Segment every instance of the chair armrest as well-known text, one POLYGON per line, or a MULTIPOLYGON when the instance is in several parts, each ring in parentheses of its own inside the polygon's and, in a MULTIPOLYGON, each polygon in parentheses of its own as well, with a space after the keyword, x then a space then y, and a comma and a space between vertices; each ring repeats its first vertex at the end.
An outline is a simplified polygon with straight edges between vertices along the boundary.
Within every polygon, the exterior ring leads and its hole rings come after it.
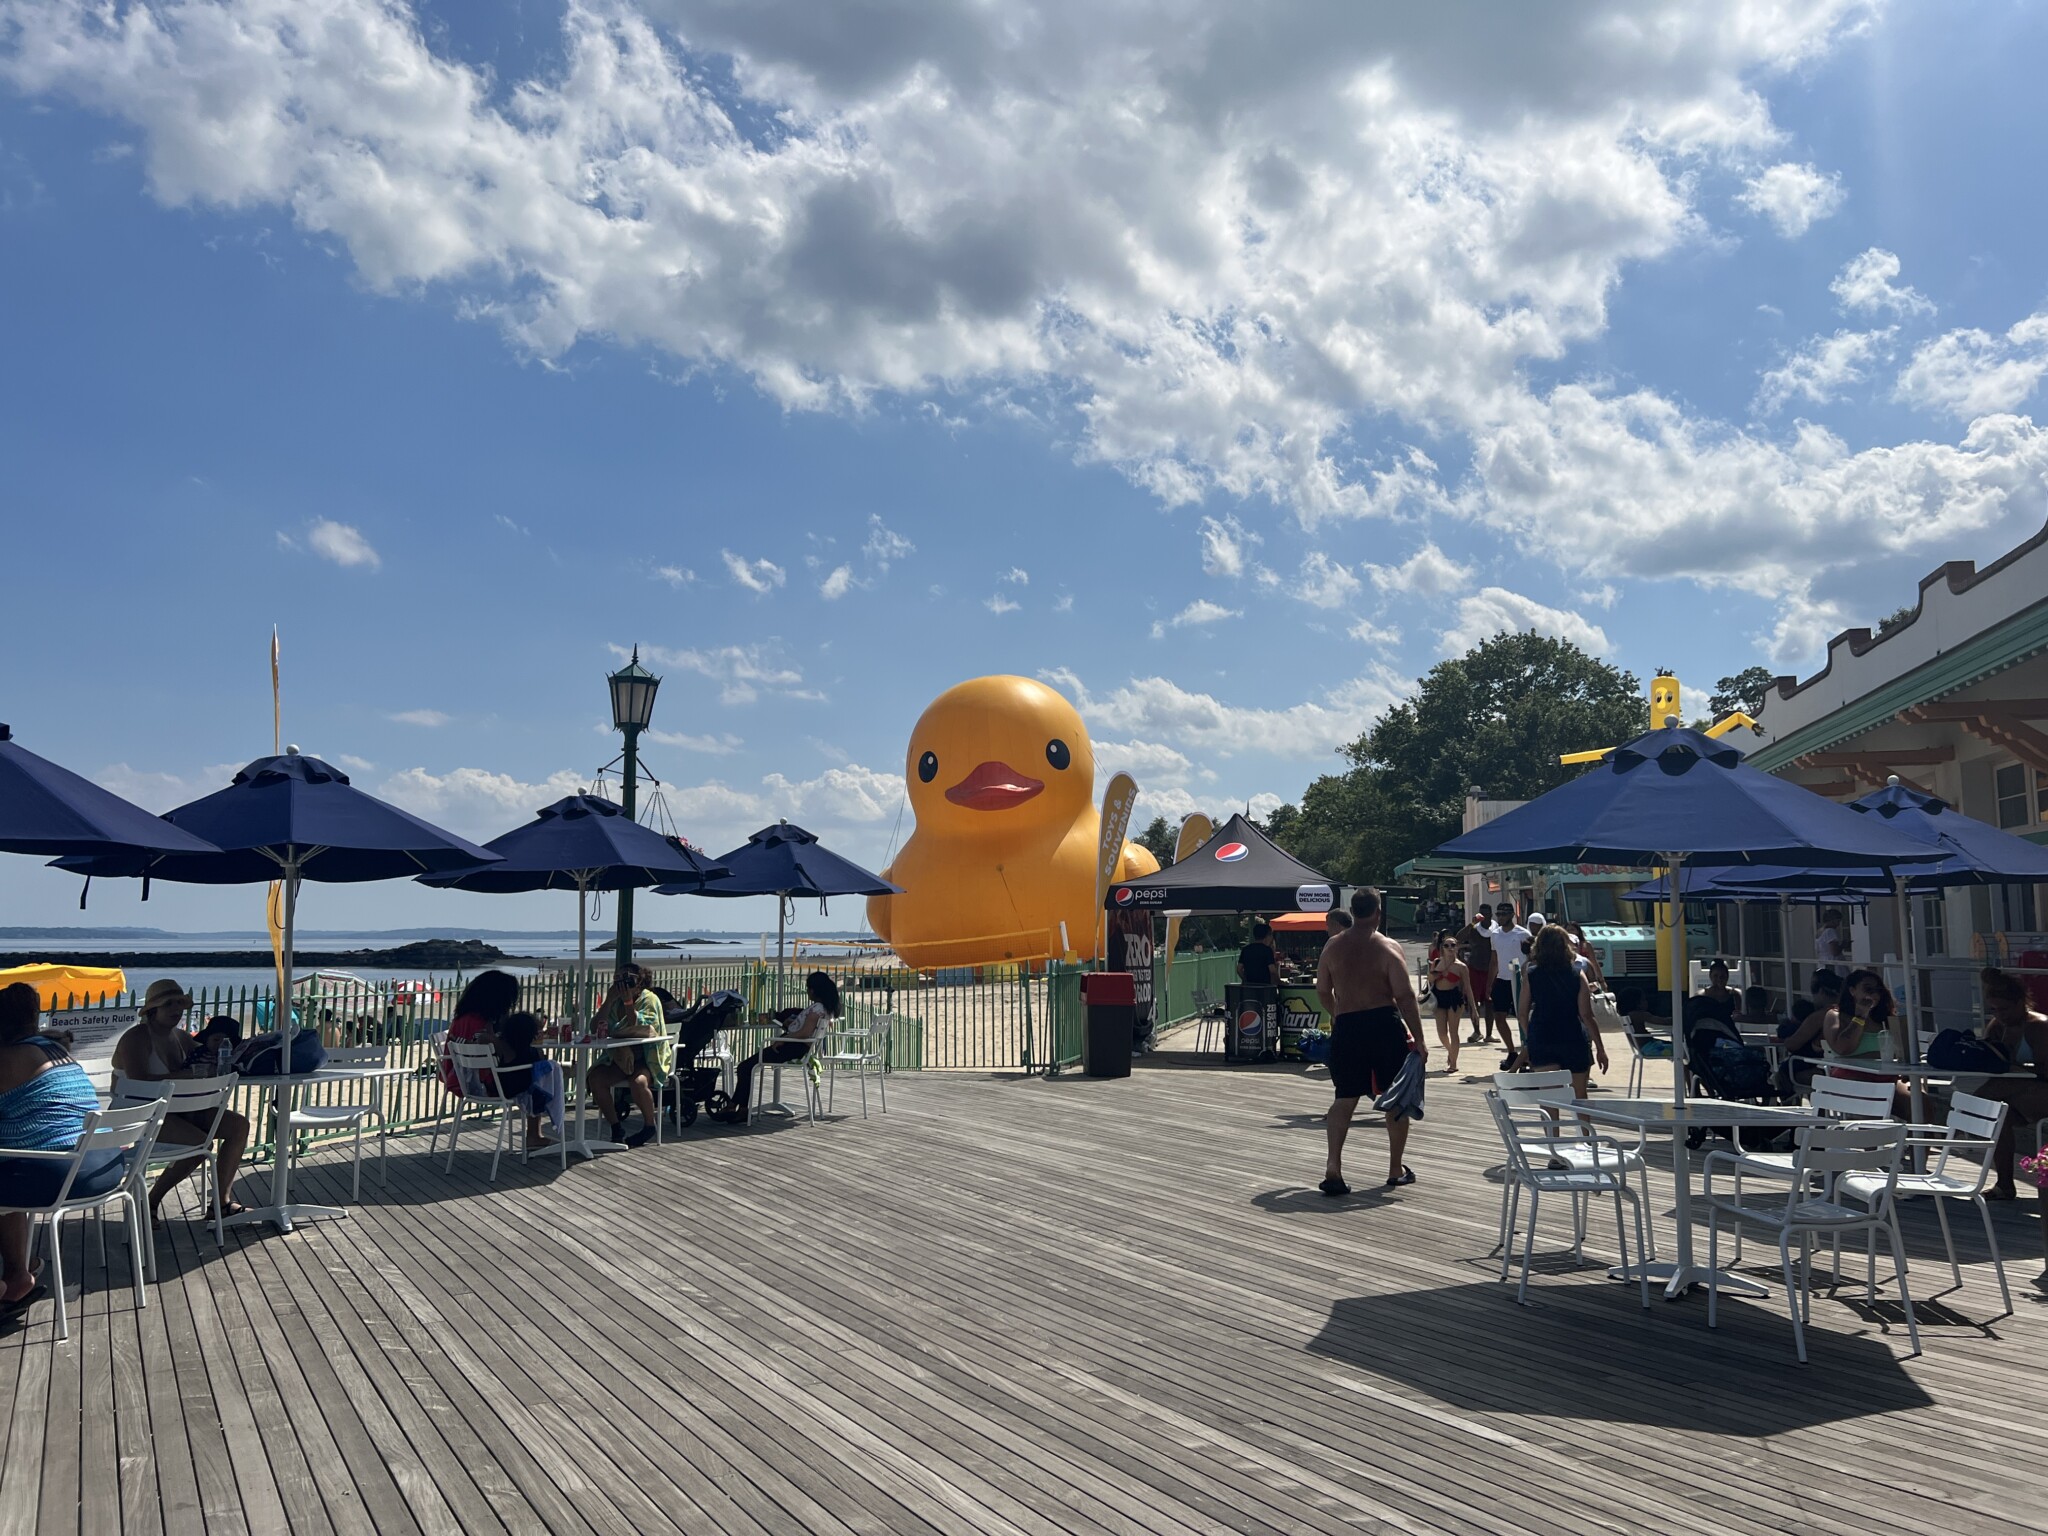
POLYGON ((0 1160, 27 1159, 54 1161, 70 1161, 78 1156, 77 1149, 30 1149, 0 1148, 0 1160))

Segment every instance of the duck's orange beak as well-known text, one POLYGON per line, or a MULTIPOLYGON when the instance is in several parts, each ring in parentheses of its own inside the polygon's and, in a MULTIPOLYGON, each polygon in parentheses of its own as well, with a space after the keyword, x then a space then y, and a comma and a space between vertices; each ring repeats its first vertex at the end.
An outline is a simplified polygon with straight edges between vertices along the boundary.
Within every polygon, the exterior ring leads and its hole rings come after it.
POLYGON ((971 809, 986 811, 1012 808, 1034 797, 1042 791, 1044 782, 1028 777, 1000 761, 988 761, 980 764, 964 778, 943 793, 949 802, 971 809))

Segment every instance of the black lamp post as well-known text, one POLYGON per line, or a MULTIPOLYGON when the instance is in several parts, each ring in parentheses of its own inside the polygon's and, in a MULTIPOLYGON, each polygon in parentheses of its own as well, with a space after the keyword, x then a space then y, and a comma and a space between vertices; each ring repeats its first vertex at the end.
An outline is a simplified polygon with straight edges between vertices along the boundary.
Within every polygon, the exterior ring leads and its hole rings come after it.
MULTIPOLYGON (((608 676, 614 727, 624 733, 622 807, 628 818, 635 816, 637 796, 637 743, 640 732, 648 726, 660 680, 639 664, 636 644, 628 665, 608 676)), ((615 967, 622 968, 633 961, 633 890, 619 891, 615 967)))

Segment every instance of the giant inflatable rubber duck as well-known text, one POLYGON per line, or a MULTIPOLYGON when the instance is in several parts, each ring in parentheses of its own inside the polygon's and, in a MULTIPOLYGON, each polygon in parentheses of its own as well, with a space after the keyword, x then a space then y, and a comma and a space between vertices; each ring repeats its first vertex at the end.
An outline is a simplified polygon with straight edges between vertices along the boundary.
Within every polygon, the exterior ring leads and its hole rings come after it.
MULTIPOLYGON (((909 739, 905 773, 916 827, 885 874, 904 894, 869 898, 868 921, 908 965, 921 970, 1060 956, 1063 924, 1067 950, 1092 959, 1097 929, 1096 863, 1101 815, 1094 798, 1094 758, 1086 728, 1074 707, 1055 690, 1024 676, 989 676, 962 683, 941 694, 922 714, 909 739)), ((1146 850, 1126 841, 1114 879, 1128 881, 1157 871, 1158 861, 1146 850)))

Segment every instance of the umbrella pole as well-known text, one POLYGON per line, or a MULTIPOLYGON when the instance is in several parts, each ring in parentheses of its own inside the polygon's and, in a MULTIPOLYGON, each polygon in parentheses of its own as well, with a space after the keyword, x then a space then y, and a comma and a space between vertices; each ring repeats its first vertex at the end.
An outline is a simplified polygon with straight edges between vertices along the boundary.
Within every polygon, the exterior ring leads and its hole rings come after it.
POLYGON ((1779 900, 1780 932, 1780 942, 1784 989, 1783 1002, 1783 1013, 1789 1017, 1793 995, 1797 985, 1791 954, 1789 918, 1791 904, 1789 895, 1781 893, 1779 900))
POLYGON ((587 974, 587 919, 588 897, 587 880, 579 875, 577 881, 578 903, 578 948, 577 967, 573 987, 574 1001, 572 1011, 574 1022, 581 1026, 588 1022, 587 974))
MULTIPOLYGON (((1894 869, 1895 898, 1901 932, 1900 950, 1904 964, 1906 993, 1904 1028, 1906 1061, 1917 1064, 1919 1060, 1918 1037, 1920 1026, 1915 944, 1906 875, 1894 869)), ((1922 1079, 1916 1074, 1909 1079, 1911 1118, 1916 1124, 1925 1122, 1922 1079)), ((1916 1166, 1924 1169, 1925 1148, 1915 1148, 1916 1166)))
MULTIPOLYGON (((289 985, 295 950, 295 911, 301 864, 296 846, 287 846, 283 877, 285 899, 282 954, 288 983, 286 995, 281 1001, 282 1019, 280 1027, 281 1050, 278 1071, 281 1076, 290 1076, 292 1052, 298 1028, 289 985)), ((274 1125, 272 1206, 276 1207, 283 1230, 290 1230, 289 1191, 290 1152, 286 1121, 296 1091, 291 1088, 274 1088, 272 1095, 274 1125)), ((219 1198, 226 1199, 226 1192, 220 1192, 219 1198)))
POLYGON ((778 938, 776 975, 774 997, 777 1011, 782 1007, 784 983, 786 940, 787 894, 778 892, 778 938))

